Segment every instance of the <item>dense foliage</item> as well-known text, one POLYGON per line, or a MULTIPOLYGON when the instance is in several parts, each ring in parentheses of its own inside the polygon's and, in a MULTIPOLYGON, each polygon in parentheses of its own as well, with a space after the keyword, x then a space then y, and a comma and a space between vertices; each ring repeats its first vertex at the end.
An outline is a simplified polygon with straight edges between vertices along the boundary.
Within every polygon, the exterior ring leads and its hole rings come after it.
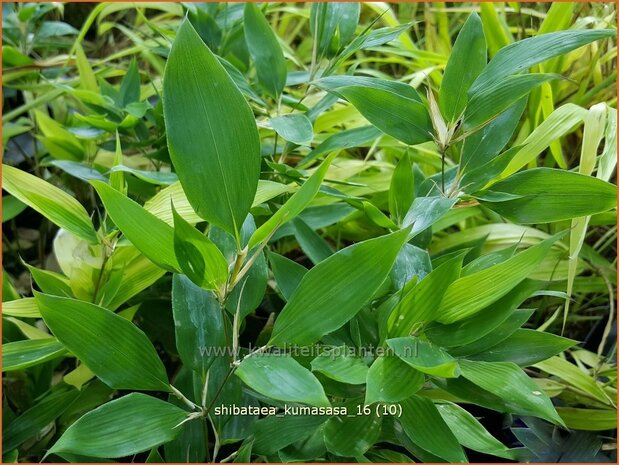
POLYGON ((616 459, 616 366, 615 293, 616 271, 616 12, 612 3, 507 4, 387 3, 115 3, 111 4, 3 3, 3 199, 2 365, 3 373, 3 461, 244 462, 358 461, 362 462, 611 461, 616 459))

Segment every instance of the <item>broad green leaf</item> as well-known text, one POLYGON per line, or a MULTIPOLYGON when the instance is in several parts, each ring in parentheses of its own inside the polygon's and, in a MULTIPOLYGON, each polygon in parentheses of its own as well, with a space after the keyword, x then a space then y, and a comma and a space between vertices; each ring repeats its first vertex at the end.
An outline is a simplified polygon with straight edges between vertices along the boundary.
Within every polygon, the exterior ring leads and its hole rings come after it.
POLYGON ((235 372, 250 388, 267 397, 285 402, 301 403, 314 406, 331 406, 321 384, 315 376, 290 356, 286 355, 273 355, 258 354, 244 358, 235 372))
POLYGON ((140 78, 136 60, 134 58, 130 63, 128 69, 121 82, 118 103, 123 108, 132 103, 140 101, 140 78))
POLYGON ((324 430, 324 435, 326 447, 329 452, 344 457, 356 457, 361 455, 368 451, 379 439, 382 418, 373 413, 369 415, 335 416, 329 419, 325 425, 324 430))
POLYGON ((480 271, 460 278, 453 282, 445 293, 437 311, 437 321, 444 324, 449 324, 473 315, 504 296, 533 272, 549 251, 553 243, 558 240, 559 236, 553 236, 503 262, 480 271))
POLYGON ((439 105, 443 116, 447 122, 452 123, 457 120, 464 110, 467 104, 467 91, 486 65, 487 57, 487 52, 485 38, 481 21, 477 13, 471 13, 458 34, 445 69, 439 92, 439 105))
POLYGON ((391 272, 391 278, 396 289, 402 289, 415 275, 420 281, 432 271, 432 266, 428 252, 411 244, 407 243, 400 251, 397 257, 391 272))
POLYGON ((386 27, 367 31, 355 37, 329 64, 323 75, 330 75, 346 60, 357 51, 369 48, 381 46, 401 36, 411 27, 411 23, 398 25, 392 27, 386 27))
POLYGON ((509 76, 494 84, 472 95, 469 101, 464 114, 464 129, 469 130, 481 126, 490 121, 496 116, 507 110, 511 106, 518 101, 529 94, 531 90, 550 80, 559 78, 559 76, 548 74, 533 74, 528 74, 509 76))
POLYGON ((518 460, 516 454, 489 433, 479 421, 472 415, 461 407, 456 404, 450 403, 442 403, 436 405, 441 416, 457 438, 461 445, 470 449, 483 453, 513 460, 518 460))
POLYGON ((150 213, 137 203, 103 182, 97 181, 91 181, 102 200, 107 212, 121 232, 130 240, 132 244, 154 263, 167 270, 176 271, 180 268, 174 252, 174 229, 150 213))
POLYGON ((368 146, 379 138, 383 133, 373 126, 364 126, 362 127, 349 129, 337 132, 326 139, 316 147, 299 162, 297 168, 303 168, 323 154, 334 152, 355 147, 368 146))
POLYGON ((605 410, 564 407, 558 407, 557 411, 563 420, 567 428, 578 430, 591 431, 603 431, 615 429, 617 424, 617 413, 615 409, 609 410, 605 410))
POLYGON ((514 173, 527 164, 531 162, 555 141, 574 129, 581 124, 588 113, 586 109, 573 104, 568 103, 558 108, 554 111, 540 124, 531 132, 521 145, 521 148, 511 161, 501 176, 504 178, 514 173))
POLYGON ((312 124, 305 114, 299 113, 294 113, 274 117, 269 120, 272 127, 284 140, 300 145, 307 145, 313 140, 313 129, 312 124))
POLYGON ((274 214, 253 233, 249 241, 248 248, 250 250, 270 237, 280 226, 298 216, 303 210, 313 199, 317 193, 329 167, 329 166, 335 155, 333 154, 323 161, 319 168, 308 178, 298 191, 293 194, 279 210, 274 214))
POLYGON ((536 384, 515 364, 508 362, 476 362, 464 360, 460 360, 460 366, 463 377, 485 390, 497 396, 505 401, 519 406, 522 412, 528 411, 530 415, 542 418, 555 424, 562 425, 563 423, 546 394, 539 390, 536 384))
POLYGON ((257 454, 269 456, 289 445, 308 436, 329 418, 325 416, 317 416, 292 415, 288 416, 268 416, 259 420, 253 425, 252 429, 255 439, 253 449, 257 454))
POLYGON ((268 22, 256 4, 247 1, 244 8, 244 27, 246 44, 255 64, 258 80, 264 89, 274 98, 278 98, 282 92, 286 82, 287 72, 286 64, 283 53, 276 36, 268 22))
POLYGON ((401 223, 409 210, 414 200, 415 194, 415 186, 412 165, 407 151, 398 162, 394 170, 389 190, 389 210, 394 221, 401 223))
POLYGON ((458 463, 467 462, 466 456, 458 441, 441 416, 436 407, 430 399, 414 395, 401 403, 402 409, 402 415, 398 420, 407 435, 413 443, 425 450, 447 461, 458 463))
POLYGON ((251 109, 238 89, 215 56, 202 41, 189 21, 185 20, 180 27, 167 61, 164 79, 163 103, 169 152, 177 174, 189 201, 196 213, 206 220, 221 227, 236 237, 241 226, 251 207, 256 192, 260 167, 260 148, 258 132, 251 109))
POLYGON ((469 344, 491 333, 513 313, 518 306, 540 288, 540 283, 525 279, 505 296, 471 317, 447 325, 435 324, 426 328, 425 333, 432 342, 444 347, 455 347, 469 344))
POLYGON ((26 266, 30 272, 34 281, 42 292, 67 297, 74 297, 74 294, 71 288, 71 281, 62 274, 47 270, 37 268, 26 264, 26 266))
POLYGON ((225 284, 228 276, 228 264, 222 253, 211 240, 188 223, 173 209, 174 221, 174 249, 177 261, 182 271, 196 284, 205 289, 220 292, 225 284))
POLYGON ((98 458, 112 458, 129 456, 145 451, 174 439, 181 430, 177 426, 187 417, 187 412, 169 403, 141 393, 132 393, 101 406, 87 413, 70 426, 50 449, 47 454, 73 453, 98 458))
POLYGON ((312 371, 321 373, 330 378, 343 383, 352 384, 365 384, 368 368, 362 358, 345 355, 342 351, 342 347, 328 350, 312 360, 311 365, 312 371))
POLYGON ((599 383, 590 374, 585 372, 579 367, 560 357, 556 356, 537 363, 534 366, 546 373, 556 377, 566 382, 575 388, 604 403, 608 404, 612 402, 610 398, 604 391, 599 383))
POLYGON ((137 178, 146 182, 157 185, 171 185, 178 182, 178 177, 175 173, 169 172, 140 170, 119 164, 114 166, 110 169, 110 173, 124 172, 132 174, 137 178))
POLYGON ((27 205, 11 195, 2 196, 2 224, 14 218, 27 208, 27 205))
POLYGON ((271 269, 278 287, 283 297, 288 301, 298 286, 300 282, 308 270, 303 266, 283 256, 269 251, 268 256, 271 265, 271 269))
POLYGON ((352 318, 378 289, 387 276, 400 249, 404 243, 409 231, 405 229, 388 235, 361 242, 343 249, 317 265, 304 276, 296 290, 276 320, 272 338, 270 343, 275 345, 290 344, 308 345, 316 341, 322 336, 337 329, 352 318))
POLYGON ((99 93, 99 87, 93 70, 89 63, 87 58, 81 45, 81 41, 76 41, 74 45, 75 59, 80 78, 80 87, 85 90, 95 93, 99 93))
POLYGON ((169 386, 166 371, 153 346, 145 334, 132 323, 110 311, 99 306, 78 300, 37 293, 35 297, 44 321, 61 343, 92 370, 101 380, 114 389, 123 389, 169 391, 169 386))
POLYGON ((366 78, 341 76, 319 79, 315 84, 319 87, 334 93, 350 102, 368 121, 385 133, 409 145, 415 145, 432 140, 432 126, 429 115, 419 96, 413 88, 403 83, 375 78, 366 78))
POLYGON ((409 397, 417 392, 421 387, 425 380, 424 375, 419 371, 413 368, 408 364, 404 362, 397 356, 388 355, 377 358, 370 367, 367 376, 367 382, 365 404, 368 405, 377 402, 394 403, 399 402, 409 397))
POLYGON ((402 222, 403 227, 412 226, 409 239, 424 231, 446 214, 457 201, 457 199, 453 199, 437 196, 432 197, 418 197, 414 199, 411 207, 406 214, 402 222))
MULTIPOLYGON (((502 342, 509 337, 527 322, 535 311, 528 309, 520 309, 511 312, 505 320, 486 334, 470 343, 450 350, 451 355, 459 357, 485 353, 489 349, 502 342)), ((487 316, 488 312, 484 311, 477 314, 473 317, 463 321, 474 320, 478 321, 477 317, 487 316)), ((497 309, 502 304, 501 299, 491 306, 492 309, 497 309)), ((486 329, 482 325, 482 331, 486 329)), ((498 313, 504 313, 499 311, 498 313)), ((448 327, 453 325, 447 325, 448 327)))
POLYGON ((417 370, 435 376, 446 378, 458 377, 460 373, 457 360, 440 347, 432 345, 430 342, 415 337, 410 336, 391 339, 386 340, 388 345, 400 359, 417 370))
POLYGON ((8 165, 2 164, 2 188, 20 201, 29 206, 58 226, 69 231, 92 244, 98 243, 97 235, 88 214, 84 208, 75 198, 44 180, 8 165))
POLYGON ((324 457, 327 451, 326 448, 324 435, 323 431, 324 427, 320 426, 307 437, 300 440, 281 450, 278 454, 279 459, 284 463, 316 460, 324 457))
POLYGON ((186 276, 175 274, 173 278, 172 289, 172 306, 175 328, 176 344, 179 354, 184 365, 204 374, 217 355, 213 352, 221 347, 226 347, 226 330, 221 307, 213 294, 195 285, 186 276))
MULTIPOLYGON (((21 318, 40 318, 41 316, 37 305, 34 298, 29 297, 27 298, 20 298, 2 303, 2 315, 21 318)), ((6 276, 6 274, 3 270, 3 275, 6 276)), ((6 295, 4 291, 2 295, 6 295)))
POLYGON ((577 342, 569 339, 552 334, 528 329, 518 329, 512 335, 481 353, 468 357, 473 360, 513 362, 521 366, 529 366, 549 358, 577 344, 577 342))
POLYGON ((326 2, 320 3, 312 4, 310 10, 310 30, 315 41, 319 57, 335 55, 337 51, 348 43, 354 33, 359 20, 360 6, 359 2, 326 2))
MULTIPOLYGON (((173 184, 161 190, 153 197, 144 203, 144 208, 154 215, 168 224, 173 226, 173 221, 172 204, 176 210, 185 220, 191 224, 195 224, 203 220, 195 213, 188 200, 179 181, 173 184)), ((252 206, 253 208, 284 193, 290 192, 293 190, 292 186, 266 180, 259 180, 258 187, 252 206)))
POLYGON ((554 222, 604 212, 617 206, 617 195, 616 186, 596 178, 562 170, 545 168, 537 168, 522 171, 492 185, 488 192, 493 192, 509 194, 518 197, 498 202, 481 201, 484 205, 512 221, 524 224, 554 222))
POLYGON ((79 391, 75 389, 61 389, 52 392, 44 397, 19 416, 10 422, 10 427, 6 428, 3 434, 2 441, 3 455, 18 447, 31 438, 37 435, 72 405, 79 395, 79 391))
POLYGON ((571 30, 539 35, 515 42, 501 49, 492 59, 472 85, 469 91, 469 95, 473 95, 479 91, 513 74, 525 71, 534 65, 563 54, 594 41, 615 36, 617 31, 609 29, 594 29, 592 30, 571 30))
POLYGON ((303 253, 310 259, 312 263, 317 264, 331 256, 334 252, 332 248, 326 240, 299 217, 292 220, 292 225, 294 228, 294 235, 303 253))
MULTIPOLYGON (((441 264, 410 290, 404 294, 388 317, 388 336, 404 336, 410 334, 416 324, 433 321, 441 315, 437 313, 440 306, 441 299, 452 283, 459 277, 462 266, 463 255, 459 255, 441 264)), ((402 291, 407 291, 405 286, 402 291)))
POLYGON ((66 350, 64 346, 54 338, 47 338, 43 339, 30 339, 2 344, 2 372, 20 370, 66 355, 66 350))
POLYGON ((46 331, 28 323, 20 319, 4 315, 2 315, 3 321, 9 322, 13 326, 14 326, 28 339, 33 340, 48 339, 52 339, 52 336, 46 331))

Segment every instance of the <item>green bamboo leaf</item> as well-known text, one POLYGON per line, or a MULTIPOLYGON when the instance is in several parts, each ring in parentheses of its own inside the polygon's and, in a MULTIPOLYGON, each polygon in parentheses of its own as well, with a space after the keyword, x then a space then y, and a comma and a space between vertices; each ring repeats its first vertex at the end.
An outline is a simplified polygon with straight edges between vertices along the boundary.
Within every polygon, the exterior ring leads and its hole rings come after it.
POLYGON ((310 29, 315 41, 319 57, 326 56, 331 56, 337 53, 337 51, 348 43, 354 33, 359 20, 360 6, 359 2, 326 2, 320 3, 312 4, 310 10, 310 29))
POLYGON ((617 31, 610 29, 595 29, 593 30, 573 30, 544 34, 518 41, 502 48, 489 63, 475 81, 469 90, 469 95, 473 95, 479 91, 513 74, 526 70, 534 65, 563 54, 594 41, 615 36, 617 31))
POLYGON ((316 406, 328 407, 330 404, 318 379, 289 355, 279 355, 257 354, 245 358, 238 367, 235 373, 250 387, 259 393, 270 398, 286 402, 293 402, 316 406))
POLYGON ((66 354, 65 346, 53 338, 25 340, 2 344, 2 372, 20 370, 60 357, 66 354))
POLYGON ((352 318, 378 289, 387 276, 400 249, 407 238, 408 230, 402 230, 395 233, 361 242, 341 250, 312 268, 304 277, 277 319, 270 343, 275 345, 290 344, 308 345, 316 341, 322 336, 337 329, 352 318), (308 307, 314 311, 308 312, 308 307))
POLYGON ((395 167, 391 181, 389 191, 389 210, 392 217, 399 223, 403 222, 404 217, 409 210, 415 198, 415 186, 412 165, 407 151, 395 167))
POLYGON ((249 241, 248 247, 250 250, 270 237, 280 226, 298 216, 303 210, 313 199, 319 190, 331 162, 336 154, 332 154, 323 161, 319 168, 308 178, 300 189, 291 196, 285 204, 253 233, 249 241))
POLYGON ((170 388, 165 368, 147 336, 131 322, 102 307, 78 300, 37 293, 35 297, 45 323, 64 346, 87 365, 101 380, 114 389, 126 389, 168 391, 170 388))
POLYGON ((446 291, 437 311, 437 321, 444 324, 449 324, 473 315, 504 296, 533 272, 549 251, 553 243, 559 239, 560 235, 551 237, 503 262, 480 271, 460 278, 453 282, 446 291))
POLYGON ((205 373, 217 355, 213 352, 218 348, 226 347, 225 328, 221 306, 213 294, 195 285, 186 276, 175 274, 172 283, 172 306, 175 328, 175 336, 178 352, 184 365, 201 373, 205 373))
POLYGON ((555 424, 563 425, 563 422, 557 413, 552 403, 545 393, 539 390, 538 386, 515 364, 508 362, 483 362, 460 360, 460 366, 463 377, 480 387, 500 398, 504 401, 518 406, 521 412, 529 412, 530 415, 542 418, 555 424))
MULTIPOLYGON (((40 318, 41 316, 37 305, 34 298, 29 297, 27 298, 19 298, 6 302, 2 302, 2 315, 21 318, 40 318)), ((3 277, 8 276, 3 270, 3 277)), ((3 295, 6 295, 4 291, 3 289, 3 295)))
POLYGON ((305 114, 299 113, 294 113, 274 117, 269 119, 270 124, 277 134, 287 141, 300 145, 309 145, 313 138, 313 129, 312 124, 305 114))
POLYGON ((297 166, 299 168, 304 168, 316 159, 322 155, 344 149, 356 147, 368 146, 375 142, 383 133, 373 126, 362 126, 364 127, 350 129, 339 131, 330 136, 317 146, 300 161, 297 166))
POLYGON ((453 199, 436 196, 432 197, 418 197, 414 199, 411 207, 406 214, 402 222, 403 227, 412 226, 409 239, 419 234, 428 228, 446 214, 457 201, 457 199, 453 199))
POLYGON ((174 252, 174 229, 167 224, 150 213, 137 203, 103 182, 92 180, 92 184, 102 200, 107 212, 116 225, 135 247, 154 263, 169 271, 178 271, 180 268, 174 252))
POLYGON ((140 78, 136 60, 134 58, 130 63, 126 73, 123 77, 119 90, 118 101, 119 106, 123 108, 132 103, 140 101, 140 78))
POLYGON ((46 454, 61 454, 66 453, 100 458, 112 458, 130 456, 147 450, 174 439, 181 430, 178 426, 187 416, 187 412, 169 403, 141 393, 132 393, 101 406, 87 413, 70 426, 46 454))
POLYGON ((407 436, 419 447, 449 462, 467 462, 466 456, 458 441, 441 416, 433 402, 427 398, 414 395, 401 403, 402 409, 402 415, 398 420, 407 436))
POLYGON ((489 190, 480 192, 479 195, 490 192, 504 193, 518 197, 504 201, 494 202, 481 200, 482 204, 512 221, 523 224, 555 222, 607 211, 617 206, 617 197, 616 186, 605 181, 593 177, 562 170, 545 168, 537 168, 522 171, 492 185, 489 190))
POLYGON ((477 13, 471 13, 464 25, 458 34, 445 69, 439 92, 439 106, 442 114, 447 122, 452 123, 458 119, 463 112, 467 104, 467 91, 486 65, 487 59, 487 48, 482 23, 477 13))
POLYGON ((257 454, 269 456, 289 445, 308 436, 329 418, 325 416, 317 416, 296 415, 292 416, 268 416, 259 420, 253 425, 252 429, 255 439, 253 448, 257 454))
POLYGON ((14 218, 27 208, 27 205, 11 195, 2 196, 2 224, 14 218))
POLYGON ((44 180, 8 165, 2 164, 2 188, 20 201, 29 206, 47 218, 56 225, 71 232, 81 238, 92 244, 98 243, 97 235, 88 214, 84 208, 75 198, 44 180))
POLYGON ((415 145, 432 140, 432 126, 428 112, 416 91, 411 87, 400 82, 371 78, 348 76, 335 76, 321 79, 315 82, 317 86, 335 94, 348 101, 371 123, 382 131, 409 145, 415 145))
POLYGON ((247 1, 244 8, 244 21, 245 39, 249 52, 253 59, 256 69, 258 80, 264 89, 272 96, 277 99, 282 92, 286 82, 287 70, 284 56, 276 35, 271 28, 268 22, 256 4, 247 1))
POLYGON ((432 266, 428 252, 411 244, 407 243, 400 251, 391 272, 391 278, 396 289, 401 289, 415 276, 421 280, 432 271, 432 266))
POLYGON ((196 213, 206 220, 219 226, 237 237, 240 228, 251 207, 256 192, 260 168, 260 144, 254 117, 246 101, 219 61, 202 41, 189 21, 185 20, 181 25, 167 61, 164 79, 163 103, 168 145, 172 161, 188 199, 196 213))
POLYGON ((222 292, 228 276, 228 264, 222 253, 211 240, 188 223, 173 208, 174 222, 174 249, 177 260, 182 271, 196 284, 204 289, 222 292))
POLYGON ((568 428, 572 429, 588 431, 603 431, 615 429, 617 424, 617 413, 615 409, 609 410, 602 410, 586 408, 557 407, 557 411, 565 423, 568 428))
POLYGON ((501 176, 503 178, 519 171, 522 167, 531 162, 553 143, 579 126, 588 115, 588 111, 580 106, 568 103, 558 108, 545 118, 543 122, 537 126, 521 144, 521 148, 513 158, 501 176))
POLYGON ((5 429, 2 439, 2 446, 4 454, 18 447, 29 439, 34 437, 57 418, 73 404, 80 394, 78 390, 72 388, 68 389, 60 387, 44 397, 23 413, 18 417, 11 421, 10 427, 5 429))
POLYGON ((550 74, 531 74, 509 76, 494 84, 476 93, 471 96, 464 113, 464 122, 463 126, 465 130, 470 130, 481 126, 490 121, 495 117, 509 108, 515 103, 529 94, 532 90, 546 82, 555 79, 559 79, 561 76, 550 74))
POLYGON ((576 341, 552 334, 534 330, 524 329, 518 329, 511 335, 497 344, 489 348, 483 352, 469 357, 472 360, 512 362, 524 367, 540 362, 560 353, 576 344, 576 341))
POLYGON ((376 402, 397 403, 409 397, 417 392, 422 386, 425 380, 424 374, 404 362, 397 356, 388 355, 377 358, 370 367, 367 376, 367 382, 365 404, 368 405, 376 402))
POLYGON ((479 421, 475 417, 458 405, 453 403, 442 403, 436 405, 441 416, 446 423, 457 438, 461 445, 468 448, 482 453, 513 460, 518 460, 516 454, 489 433, 479 421))
MULTIPOLYGON (((441 300, 451 284, 459 277, 462 266, 463 254, 458 255, 441 264, 416 285, 404 294, 400 299, 394 300, 395 305, 389 315, 387 324, 389 336, 404 336, 410 334, 416 324, 426 322, 433 321, 439 316, 438 312, 441 300)), ((406 292, 406 286, 402 289, 406 292)))
POLYGON ((607 393, 606 394, 600 383, 588 373, 584 372, 580 367, 558 356, 555 356, 541 362, 536 363, 534 366, 539 369, 566 382, 575 388, 586 393, 591 397, 609 405, 613 402, 607 393))
POLYGON ((330 378, 343 383, 352 384, 365 384, 368 368, 364 361, 358 357, 347 356, 341 352, 341 348, 335 348, 328 350, 312 360, 311 365, 312 371, 321 373, 330 378))
POLYGON ((331 256, 334 252, 332 248, 326 240, 299 217, 298 217, 291 221, 294 231, 294 235, 301 249, 313 264, 317 264, 331 256))
POLYGON ((328 420, 324 428, 324 437, 327 450, 332 453, 344 457, 357 457, 365 453, 379 440, 382 418, 372 414, 370 415, 335 416, 328 420))
POLYGON ((417 370, 431 375, 446 378, 458 377, 460 373, 457 360, 440 347, 433 345, 429 342, 416 337, 409 336, 387 340, 388 345, 400 359, 417 370))
MULTIPOLYGON (((470 343, 450 350, 451 355, 459 357, 466 356, 477 354, 481 354, 508 338, 529 320, 534 311, 530 309, 522 309, 511 312, 509 315, 502 323, 483 336, 470 343)), ((494 309, 502 303, 499 301, 490 307, 494 309)), ((482 314, 487 315, 485 311, 475 315, 471 320, 476 318, 482 314)), ((482 327, 482 330, 486 328, 482 327)))
POLYGON ((62 274, 47 270, 37 268, 27 264, 25 264, 32 276, 32 278, 42 292, 67 297, 74 297, 71 287, 71 281, 62 274))
POLYGON ((541 286, 540 282, 525 279, 505 296, 471 317, 446 325, 435 323, 425 329, 426 336, 433 342, 444 347, 455 347, 467 345, 492 333, 495 329, 509 318, 517 308, 541 286))
POLYGON ((281 255, 272 252, 268 252, 268 256, 273 274, 278 287, 283 297, 288 301, 298 286, 303 277, 308 271, 305 267, 281 255))

